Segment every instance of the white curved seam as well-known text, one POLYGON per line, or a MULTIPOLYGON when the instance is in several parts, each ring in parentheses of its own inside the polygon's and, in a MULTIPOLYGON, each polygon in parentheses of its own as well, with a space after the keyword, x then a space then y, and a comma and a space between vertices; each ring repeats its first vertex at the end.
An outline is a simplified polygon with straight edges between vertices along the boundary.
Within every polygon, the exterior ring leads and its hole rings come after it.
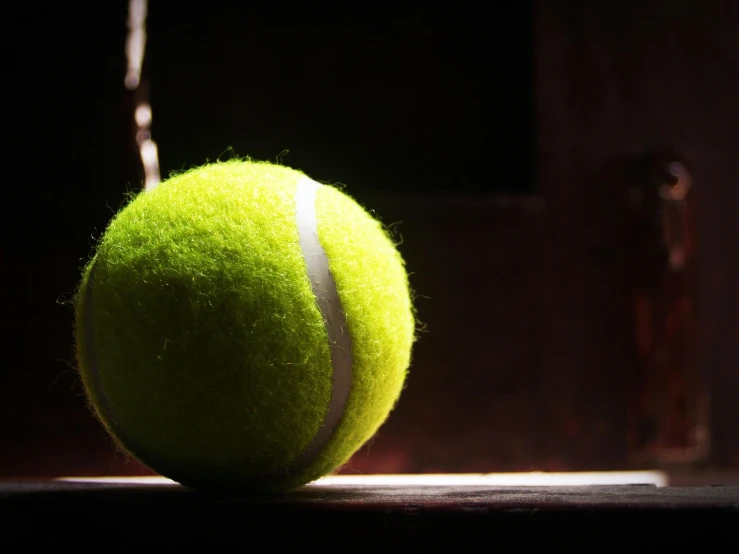
POLYGON ((315 204, 317 192, 322 185, 304 176, 297 184, 296 197, 296 219, 302 253, 306 266, 307 274, 319 309, 324 321, 328 338, 333 372, 331 396, 323 423, 314 437, 293 463, 293 466, 304 467, 310 464, 324 448, 340 423, 345 411, 351 387, 352 377, 352 345, 345 315, 334 278, 330 270, 328 257, 318 237, 317 220, 315 204))

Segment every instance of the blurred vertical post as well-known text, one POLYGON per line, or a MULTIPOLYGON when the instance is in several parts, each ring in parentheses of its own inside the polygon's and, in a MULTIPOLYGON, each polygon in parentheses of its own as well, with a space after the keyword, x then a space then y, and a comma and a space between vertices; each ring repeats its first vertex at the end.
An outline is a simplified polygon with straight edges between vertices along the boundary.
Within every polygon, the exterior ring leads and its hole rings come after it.
POLYGON ((160 181, 160 174, 157 145, 151 137, 152 111, 149 101, 149 86, 148 81, 143 79, 143 68, 147 36, 146 34, 147 0, 129 0, 128 29, 126 44, 127 71, 124 80, 125 87, 134 94, 134 108, 135 140, 142 165, 144 180, 144 189, 149 190, 155 187, 160 181))
POLYGON ((631 420, 631 443, 635 461, 662 465, 689 464, 705 460, 708 455, 708 399, 704 376, 698 364, 699 333, 696 292, 696 264, 693 189, 692 177, 686 164, 672 153, 659 153, 648 157, 640 164, 629 192, 633 231, 630 253, 630 275, 633 323, 633 338, 637 384, 631 420))

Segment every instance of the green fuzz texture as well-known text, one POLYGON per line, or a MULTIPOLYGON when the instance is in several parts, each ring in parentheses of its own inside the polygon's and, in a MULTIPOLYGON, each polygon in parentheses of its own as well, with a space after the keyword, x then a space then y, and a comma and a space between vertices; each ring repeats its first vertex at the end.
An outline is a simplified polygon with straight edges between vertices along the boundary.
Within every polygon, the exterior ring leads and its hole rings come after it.
POLYGON ((196 488, 279 490, 302 485, 336 469, 373 435, 390 413, 401 391, 409 363, 414 333, 414 320, 404 263, 383 227, 347 195, 327 185, 318 190, 316 202, 319 240, 326 252, 346 316, 352 343, 352 388, 344 416, 323 451, 306 467, 294 467, 292 462, 310 442, 324 420, 331 394, 333 368, 325 326, 307 277, 296 224, 295 191, 303 174, 287 167, 251 161, 234 161, 207 165, 172 177, 151 191, 139 194, 112 220, 83 275, 76 302, 76 339, 79 370, 92 408, 120 446, 160 474, 196 488))

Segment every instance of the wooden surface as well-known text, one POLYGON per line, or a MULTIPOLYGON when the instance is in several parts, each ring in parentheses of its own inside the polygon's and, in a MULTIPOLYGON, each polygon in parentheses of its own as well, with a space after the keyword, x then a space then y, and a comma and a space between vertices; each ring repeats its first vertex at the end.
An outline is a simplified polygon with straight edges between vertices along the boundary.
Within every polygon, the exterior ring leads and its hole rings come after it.
POLYGON ((702 547, 720 546, 722 541, 734 540, 739 517, 739 486, 676 488, 641 485, 573 487, 535 487, 371 485, 310 485, 286 494, 264 497, 215 497, 171 485, 34 482, 0 482, 0 544, 5 546, 99 548, 103 540, 106 553, 132 549, 229 546, 244 550, 280 547, 325 548, 354 551, 369 548, 393 549, 402 546, 425 550, 444 547, 489 549, 495 546, 587 547, 616 545, 634 550, 651 546, 676 546, 689 540, 702 547))

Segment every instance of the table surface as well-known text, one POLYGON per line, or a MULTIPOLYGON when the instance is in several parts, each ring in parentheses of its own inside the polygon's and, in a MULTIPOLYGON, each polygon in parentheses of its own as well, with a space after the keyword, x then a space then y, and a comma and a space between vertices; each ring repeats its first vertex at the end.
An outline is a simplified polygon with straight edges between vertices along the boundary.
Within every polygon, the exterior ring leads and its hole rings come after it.
POLYGON ((512 545, 586 547, 596 540, 601 544, 683 546, 688 540, 717 545, 739 537, 739 486, 669 487, 650 483, 535 486, 501 485, 478 479, 431 480, 415 477, 388 479, 335 477, 280 495, 258 496, 234 496, 203 494, 164 480, 66 481, 0 481, 0 542, 27 547, 45 545, 81 547, 89 540, 106 540, 106 551, 123 551, 141 547, 246 546, 256 544, 275 546, 325 547, 330 540, 356 548, 406 544, 418 548, 449 546, 512 545))

